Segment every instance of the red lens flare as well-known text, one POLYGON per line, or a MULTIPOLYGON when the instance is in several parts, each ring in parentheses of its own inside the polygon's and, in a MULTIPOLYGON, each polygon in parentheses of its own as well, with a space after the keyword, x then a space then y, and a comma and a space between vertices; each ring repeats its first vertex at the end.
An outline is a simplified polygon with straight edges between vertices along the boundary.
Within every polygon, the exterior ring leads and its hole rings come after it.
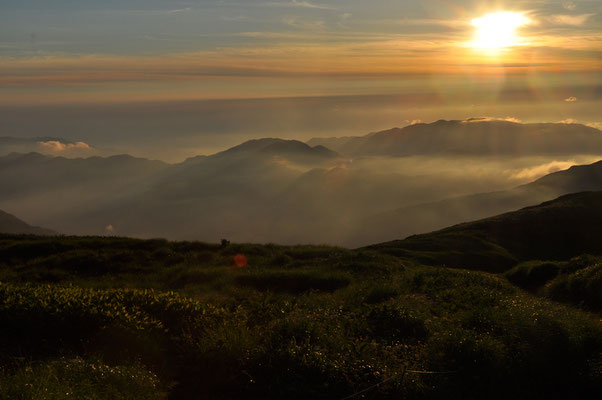
POLYGON ((240 268, 247 266, 247 257, 243 254, 236 254, 234 257, 234 261, 237 267, 238 266, 240 268))

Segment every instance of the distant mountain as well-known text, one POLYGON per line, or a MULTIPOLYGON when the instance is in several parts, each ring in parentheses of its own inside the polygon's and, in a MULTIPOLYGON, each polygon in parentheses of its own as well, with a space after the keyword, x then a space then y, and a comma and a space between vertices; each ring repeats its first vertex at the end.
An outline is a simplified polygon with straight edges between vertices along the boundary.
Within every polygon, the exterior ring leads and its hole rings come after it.
POLYGON ((514 210, 553 199, 559 196, 571 193, 586 191, 602 191, 602 161, 589 165, 573 166, 568 169, 547 175, 533 182, 510 190, 461 196, 430 203, 408 206, 373 215, 363 220, 348 241, 348 245, 353 246, 364 245, 370 241, 375 242, 403 238, 412 234, 431 231, 462 222, 476 219, 514 210))
POLYGON ((258 155, 262 156, 266 155, 279 156, 294 162, 315 162, 321 160, 329 160, 340 156, 337 153, 321 145, 311 146, 298 140, 288 140, 273 138, 265 138, 261 139, 250 140, 224 151, 210 157, 221 158, 236 155, 258 155))
POLYGON ((414 257, 427 264, 500 272, 508 269, 520 261, 537 259, 544 260, 564 260, 586 253, 602 255, 602 191, 572 194, 516 211, 472 222, 461 224, 431 233, 412 236, 405 239, 369 246, 369 248, 392 254, 414 257))
POLYGON ((9 234, 28 234, 48 236, 49 235, 56 235, 57 233, 53 231, 46 229, 30 225, 10 214, 0 210, 0 233, 9 234))
POLYGON ((525 124, 506 121, 473 118, 466 120, 440 120, 430 124, 421 123, 399 128, 395 128, 359 137, 327 138, 314 138, 307 142, 310 146, 323 145, 345 155, 364 156, 465 155, 483 156, 488 155, 555 155, 578 154, 602 154, 602 131, 594 128, 579 124, 549 123, 535 123, 525 124))
MULTIPOLYGON (((474 169, 467 175, 457 162, 454 172, 442 171, 452 158, 420 157, 416 158, 372 157, 345 158, 321 145, 312 146, 298 141, 269 138, 249 141, 214 155, 193 157, 176 165, 128 156, 76 158, 52 157, 37 153, 11 154, 0 158, 0 209, 8 209, 32 223, 69 234, 105 234, 141 237, 166 237, 172 239, 218 241, 222 238, 240 242, 275 242, 285 244, 310 243, 327 243, 354 247, 406 237, 411 234, 426 232, 461 222, 489 216, 548 200, 571 191, 602 189, 598 174, 577 169, 568 170, 571 177, 541 180, 537 183, 506 191, 459 197, 465 194, 497 189, 509 180, 489 181, 489 175, 495 178, 497 165, 514 162, 515 158, 507 157, 493 165, 484 180, 474 169), (417 160, 424 160, 426 166, 415 168, 417 160), (424 205, 427 200, 449 199, 424 205)), ((543 158, 524 161, 521 165, 541 165, 543 158)))
POLYGON ((0 193, 0 200, 19 196, 25 193, 37 193, 41 191, 55 191, 60 188, 86 187, 107 190, 106 183, 115 188, 120 185, 125 185, 139 180, 145 176, 151 175, 164 168, 168 165, 160 161, 153 161, 126 155, 119 155, 108 157, 71 158, 46 156, 35 152, 24 154, 13 153, 0 158, 0 185, 3 189, 0 193))
POLYGON ((128 196, 137 191, 148 177, 154 176, 169 165, 159 161, 154 161, 123 155, 107 157, 73 158, 53 157, 35 153, 21 154, 13 153, 0 158, 0 208, 8 209, 34 223, 68 233, 56 225, 76 212, 82 212, 123 196, 128 196))

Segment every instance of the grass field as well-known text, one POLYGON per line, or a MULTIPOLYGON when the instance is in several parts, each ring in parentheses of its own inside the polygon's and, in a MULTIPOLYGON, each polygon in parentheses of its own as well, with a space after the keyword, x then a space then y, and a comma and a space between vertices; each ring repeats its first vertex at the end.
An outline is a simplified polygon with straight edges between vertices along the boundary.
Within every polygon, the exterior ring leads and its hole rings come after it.
POLYGON ((505 398, 591 398, 602 389, 602 331, 597 300, 589 298, 598 290, 585 284, 600 275, 598 258, 585 256, 543 268, 535 262, 515 267, 504 275, 423 265, 416 259, 385 254, 371 249, 349 250, 322 246, 224 245, 116 238, 4 236, 0 237, 0 398, 7 399, 155 399, 264 399, 340 399, 356 394, 355 398, 460 399, 505 398))

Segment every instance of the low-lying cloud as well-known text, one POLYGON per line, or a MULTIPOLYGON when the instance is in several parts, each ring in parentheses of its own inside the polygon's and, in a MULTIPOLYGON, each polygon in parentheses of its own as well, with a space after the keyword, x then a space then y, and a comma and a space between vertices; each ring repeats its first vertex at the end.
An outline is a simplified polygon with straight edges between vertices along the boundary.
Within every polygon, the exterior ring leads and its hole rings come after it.
POLYGON ((58 141, 39 141, 38 144, 44 150, 54 153, 61 153, 75 150, 92 151, 93 149, 91 146, 84 142, 65 143, 58 141))
POLYGON ((568 160, 564 161, 554 161, 540 165, 523 169, 517 172, 511 176, 511 178, 520 181, 531 181, 539 178, 545 175, 562 170, 568 169, 572 166, 577 164, 576 160, 568 160))

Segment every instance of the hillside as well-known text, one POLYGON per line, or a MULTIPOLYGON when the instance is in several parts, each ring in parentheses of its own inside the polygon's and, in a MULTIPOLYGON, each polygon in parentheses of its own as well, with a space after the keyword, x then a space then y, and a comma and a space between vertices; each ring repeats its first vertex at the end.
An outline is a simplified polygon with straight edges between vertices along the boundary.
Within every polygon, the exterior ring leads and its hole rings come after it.
POLYGON ((602 131, 581 124, 541 123, 524 124, 512 122, 474 118, 465 120, 440 120, 429 124, 421 123, 374 133, 358 137, 328 138, 314 138, 307 142, 311 145, 324 145, 342 154, 353 156, 404 156, 427 155, 474 155, 478 156, 489 155, 501 156, 506 155, 541 155, 602 154, 602 131))
MULTIPOLYGON (((122 399, 343 399, 359 392, 376 399, 473 399, 592 398, 599 392, 602 333, 597 315, 526 293, 497 274, 420 265, 414 258, 392 256, 372 249, 349 250, 323 246, 297 246, 222 244, 92 237, 0 236, 0 398, 62 398, 69 392, 75 398, 122 399)), ((581 293, 571 289, 565 293, 578 299, 581 293)))
POLYGON ((427 264, 476 269, 494 272, 506 271, 520 261, 537 259, 544 260, 566 260, 584 253, 602 254, 602 192, 584 192, 562 196, 554 200, 512 212, 472 222, 464 223, 431 233, 412 236, 405 239, 370 246, 368 248, 400 256, 413 257, 427 264))
POLYGON ((350 238, 348 242, 349 246, 361 246, 370 241, 374 242, 391 240, 397 238, 404 238, 412 234, 432 231, 463 222, 486 217, 518 209, 543 202, 566 194, 587 191, 597 191, 602 190, 602 160, 593 164, 573 166, 568 169, 549 174, 533 182, 509 190, 486 193, 481 193, 451 198, 429 203, 412 205, 369 216, 363 220, 359 227, 350 238))
POLYGON ((9 234, 21 234, 42 235, 40 236, 49 235, 56 235, 56 232, 46 229, 30 225, 10 214, 0 210, 0 233, 9 234))

